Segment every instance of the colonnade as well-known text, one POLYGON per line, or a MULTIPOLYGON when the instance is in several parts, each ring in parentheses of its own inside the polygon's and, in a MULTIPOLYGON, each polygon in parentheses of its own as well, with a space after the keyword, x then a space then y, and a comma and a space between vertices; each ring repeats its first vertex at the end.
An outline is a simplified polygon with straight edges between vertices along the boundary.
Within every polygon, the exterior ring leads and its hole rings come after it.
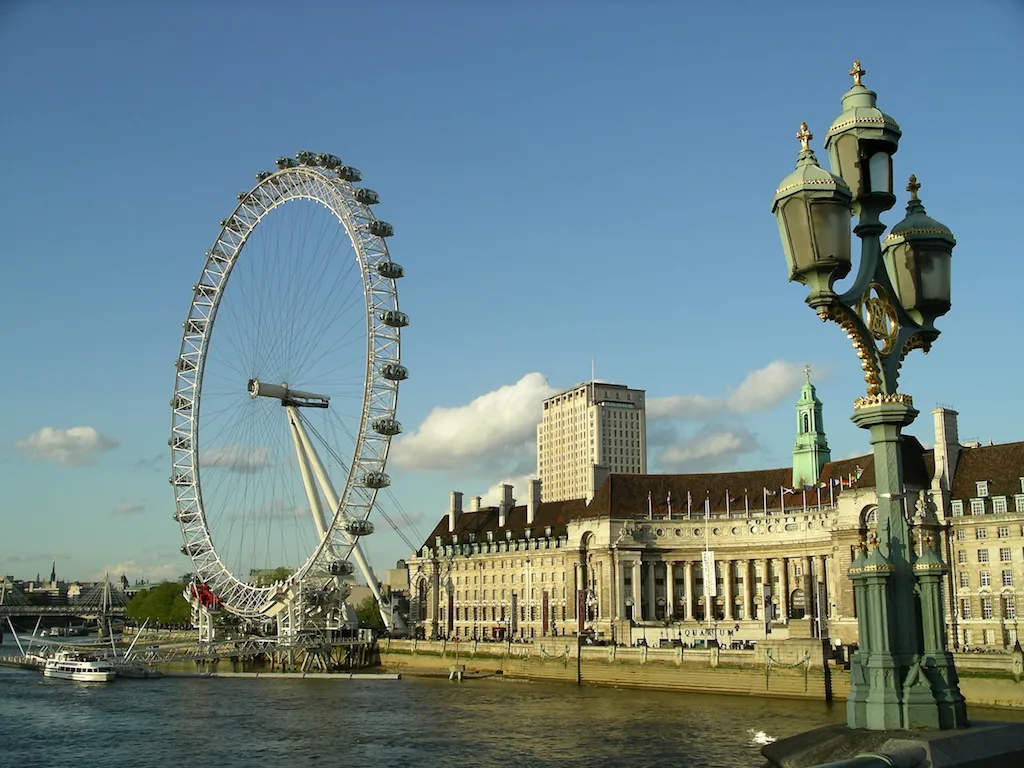
MULTIPOLYGON (((791 597, 798 589, 802 591, 806 614, 811 615, 818 581, 826 585, 826 607, 835 591, 830 554, 804 555, 755 558, 720 559, 715 562, 716 597, 711 600, 717 608, 711 617, 732 621, 764 620, 765 584, 770 585, 772 612, 770 618, 785 623, 790 619, 791 597)), ((706 594, 701 559, 648 559, 641 553, 620 550, 617 554, 615 569, 616 618, 647 622, 671 619, 678 621, 704 619, 707 606, 700 601, 706 594)))

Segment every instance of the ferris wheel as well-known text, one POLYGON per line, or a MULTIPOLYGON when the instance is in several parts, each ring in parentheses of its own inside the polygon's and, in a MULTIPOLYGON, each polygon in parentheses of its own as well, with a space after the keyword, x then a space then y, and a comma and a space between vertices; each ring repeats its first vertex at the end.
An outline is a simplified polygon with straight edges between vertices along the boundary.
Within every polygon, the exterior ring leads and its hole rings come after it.
POLYGON ((379 194, 357 185, 362 175, 334 155, 305 152, 277 160, 277 170, 257 173, 257 186, 237 196, 238 204, 222 225, 193 292, 176 364, 170 441, 176 518, 195 572, 194 594, 239 616, 254 619, 278 612, 294 584, 312 585, 318 593, 348 594, 344 581, 358 569, 375 596, 388 628, 399 621, 380 592, 362 542, 375 528, 370 518, 378 492, 391 483, 385 469, 391 438, 402 430, 395 416, 399 384, 409 373, 400 360, 400 334, 409 317, 399 310, 397 284, 404 268, 391 260, 386 243, 394 228, 371 213, 379 194))

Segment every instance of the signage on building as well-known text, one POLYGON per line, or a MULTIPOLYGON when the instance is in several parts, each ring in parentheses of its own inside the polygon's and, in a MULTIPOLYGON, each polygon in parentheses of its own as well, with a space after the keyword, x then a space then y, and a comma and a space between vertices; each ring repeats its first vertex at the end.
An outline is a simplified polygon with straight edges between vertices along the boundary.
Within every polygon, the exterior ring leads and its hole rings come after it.
POLYGON ((705 550, 702 554, 702 569, 704 584, 704 592, 706 597, 717 597, 717 582, 715 570, 715 559, 713 550, 705 550))

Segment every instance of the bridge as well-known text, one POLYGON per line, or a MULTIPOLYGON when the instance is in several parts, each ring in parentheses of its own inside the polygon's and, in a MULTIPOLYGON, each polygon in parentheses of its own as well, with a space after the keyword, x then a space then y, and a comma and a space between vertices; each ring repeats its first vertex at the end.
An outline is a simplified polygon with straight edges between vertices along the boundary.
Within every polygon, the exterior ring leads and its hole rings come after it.
POLYGON ((123 616, 129 601, 124 592, 111 584, 109 577, 104 580, 76 599, 62 605, 33 605, 25 594, 12 585, 0 583, 0 618, 13 617, 75 616, 81 618, 94 619, 123 616))

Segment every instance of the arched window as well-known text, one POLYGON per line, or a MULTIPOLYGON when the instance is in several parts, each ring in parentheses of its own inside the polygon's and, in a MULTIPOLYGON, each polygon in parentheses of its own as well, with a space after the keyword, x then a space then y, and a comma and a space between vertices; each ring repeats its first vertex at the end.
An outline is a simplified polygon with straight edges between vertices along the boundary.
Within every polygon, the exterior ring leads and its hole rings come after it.
POLYGON ((803 416, 803 432, 806 433, 810 431, 810 419, 809 414, 805 413, 803 416))

